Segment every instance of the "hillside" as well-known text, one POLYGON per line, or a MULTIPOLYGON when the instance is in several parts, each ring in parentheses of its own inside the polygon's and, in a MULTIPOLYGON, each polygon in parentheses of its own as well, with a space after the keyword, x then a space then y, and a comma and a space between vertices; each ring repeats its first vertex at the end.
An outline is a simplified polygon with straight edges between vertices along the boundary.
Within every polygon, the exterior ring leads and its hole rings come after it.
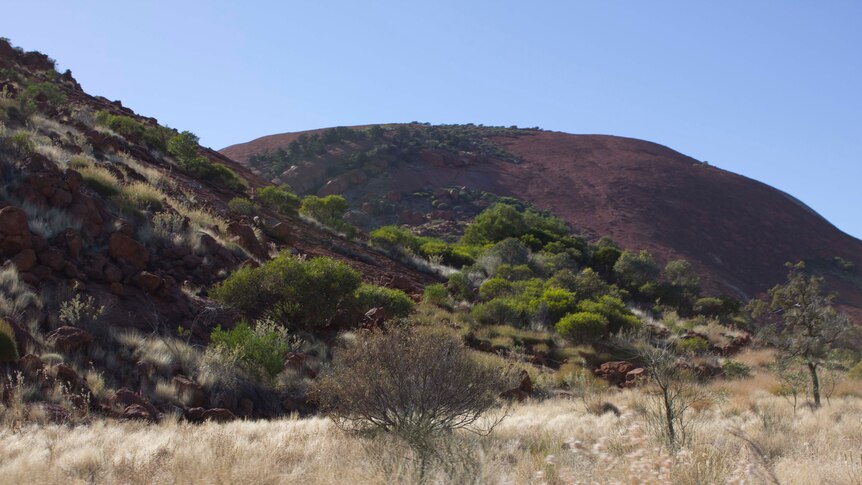
MULTIPOLYGON (((282 171, 267 171, 279 149, 286 150, 302 138, 326 138, 324 130, 268 136, 222 149, 221 153, 273 179, 290 185, 300 193, 343 194, 358 211, 356 222, 369 228, 384 223, 400 223, 430 231, 442 221, 469 220, 476 211, 459 212, 463 204, 452 197, 452 187, 517 198, 562 217, 578 232, 593 238, 608 236, 625 248, 650 250, 661 262, 682 257, 692 262, 709 291, 748 299, 781 280, 785 273, 784 262, 803 260, 816 270, 827 275, 832 289, 840 294, 843 304, 862 308, 862 287, 858 271, 834 264, 836 256, 859 266, 862 242, 845 234, 792 196, 761 183, 696 160, 660 145, 636 139, 599 135, 574 135, 548 131, 475 127, 431 127, 419 124, 385 125, 377 140, 351 140, 331 142, 315 156, 297 157, 282 171), (399 152, 366 157, 363 166, 351 167, 349 159, 381 145, 398 147, 399 152), (425 205, 415 200, 417 191, 429 194, 425 205), (380 211, 382 197, 397 206, 380 211), (496 150, 474 149, 477 144, 492 144, 496 150)), ((367 132, 369 127, 355 127, 367 132)))

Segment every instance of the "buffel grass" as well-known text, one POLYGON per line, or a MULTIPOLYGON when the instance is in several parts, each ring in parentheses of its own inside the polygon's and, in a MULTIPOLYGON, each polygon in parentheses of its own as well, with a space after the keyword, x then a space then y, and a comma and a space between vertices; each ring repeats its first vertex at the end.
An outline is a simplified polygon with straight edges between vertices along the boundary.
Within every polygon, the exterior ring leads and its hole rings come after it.
MULTIPOLYGON (((623 413, 590 414, 578 400, 556 399, 514 405, 506 419, 487 437, 458 433, 440 437, 436 460, 423 477, 426 483, 603 484, 704 484, 711 483, 862 484, 862 400, 852 396, 836 398, 817 412, 805 409, 794 414, 785 399, 745 386, 751 392, 747 399, 719 400, 714 405, 701 407, 693 413, 694 433, 689 443, 673 453, 662 446, 660 440, 650 435, 637 411, 649 396, 642 391, 625 391, 607 396, 623 413)), ((324 417, 193 425, 169 419, 157 425, 132 422, 99 421, 86 426, 34 425, 0 429, 0 483, 267 483, 419 483, 418 465, 408 448, 388 436, 363 436, 342 432, 324 417)))

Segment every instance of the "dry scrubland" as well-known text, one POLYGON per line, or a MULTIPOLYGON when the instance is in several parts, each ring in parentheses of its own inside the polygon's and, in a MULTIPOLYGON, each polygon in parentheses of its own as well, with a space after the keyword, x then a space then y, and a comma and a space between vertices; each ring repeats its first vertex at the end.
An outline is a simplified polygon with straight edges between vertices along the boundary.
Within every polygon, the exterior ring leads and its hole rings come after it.
MULTIPOLYGON (((690 442, 677 453, 668 454, 642 414, 649 397, 644 390, 627 390, 582 400, 558 398, 519 404, 509 410, 509 416, 487 437, 457 432, 441 441, 437 458, 426 473, 427 483, 628 483, 703 484, 707 483, 862 484, 862 401, 859 382, 845 381, 823 408, 815 412, 803 405, 794 412, 789 400, 766 392, 776 381, 763 370, 741 381, 717 381, 707 386, 719 399, 694 407, 690 442), (618 406, 622 415, 590 413, 587 408, 603 399, 618 406)), ((14 431, 7 426, 0 431, 0 482, 14 483, 419 483, 419 468, 409 449, 387 436, 361 436, 340 431, 326 418, 196 424, 168 421, 155 425, 133 422, 102 421, 79 427, 32 425, 14 431)))

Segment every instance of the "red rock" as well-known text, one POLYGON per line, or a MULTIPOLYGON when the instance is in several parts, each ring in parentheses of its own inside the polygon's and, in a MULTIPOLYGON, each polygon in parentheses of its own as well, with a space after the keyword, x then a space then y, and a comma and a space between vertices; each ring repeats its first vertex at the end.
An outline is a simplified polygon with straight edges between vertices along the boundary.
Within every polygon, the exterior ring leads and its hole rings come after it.
POLYGON ((144 271, 134 277, 134 281, 136 285, 148 293, 153 294, 164 285, 164 281, 159 275, 144 271))
POLYGON ((36 263, 37 258, 35 252, 31 249, 25 249, 10 259, 14 265, 15 265, 19 272, 26 272, 30 270, 36 263))
POLYGON ((228 233, 236 238, 238 244, 247 250, 253 255, 259 258, 265 258, 267 253, 258 240, 252 228, 245 224, 238 222, 231 222, 226 229, 228 233))
POLYGON ((64 269, 66 263, 63 254, 59 249, 51 247, 39 253, 38 258, 39 262, 55 271, 60 271, 64 269))
POLYGON ((202 386, 193 380, 183 375, 177 375, 171 381, 181 402, 185 405, 193 408, 205 406, 206 401, 206 396, 202 386))
POLYGON ((205 422, 210 420, 218 422, 227 422, 238 418, 230 410, 222 408, 214 408, 206 410, 203 414, 202 417, 205 422))
POLYGON ((119 296, 124 296, 125 294, 125 288, 122 283, 116 282, 114 282, 110 284, 111 291, 114 295, 119 296))
POLYGON ((151 414, 147 408, 139 404, 132 404, 125 408, 122 414, 122 419, 129 420, 155 421, 153 414, 151 414))
POLYGON ((84 330, 76 327, 68 326, 63 326, 47 334, 47 341, 53 345, 55 349, 65 353, 77 351, 89 345, 93 340, 92 336, 84 330))
POLYGON ((18 207, 8 206, 0 209, 0 254, 8 256, 14 255, 24 250, 32 247, 32 242, 29 230, 26 213, 18 207))
POLYGON ((149 252, 141 243, 120 232, 115 232, 111 237, 109 243, 109 252, 112 258, 118 261, 129 265, 138 270, 143 269, 149 260, 149 252))
POLYGON ((80 384, 80 380, 78 375, 76 371, 71 367, 65 364, 59 364, 55 366, 56 378, 68 384, 74 388, 80 384))
POLYGON ((104 280, 111 283, 119 282, 122 278, 122 271, 116 266, 110 263, 109 263, 104 266, 103 275, 104 280))
POLYGON ((185 411, 184 416, 187 421, 195 423, 204 422, 204 413, 207 411, 202 407, 195 407, 189 409, 185 411))
POLYGON ((83 246, 83 242, 79 233, 73 229, 69 228, 62 232, 58 237, 58 241, 66 250, 67 254, 70 258, 77 259, 83 246))

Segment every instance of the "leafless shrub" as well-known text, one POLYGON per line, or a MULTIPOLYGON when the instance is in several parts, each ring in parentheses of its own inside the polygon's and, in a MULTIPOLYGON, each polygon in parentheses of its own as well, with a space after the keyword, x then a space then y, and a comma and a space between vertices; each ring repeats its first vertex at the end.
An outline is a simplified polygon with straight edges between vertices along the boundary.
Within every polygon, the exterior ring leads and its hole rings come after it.
POLYGON ((433 454, 435 438, 442 432, 461 429, 484 435, 490 432, 503 416, 492 417, 487 414, 498 406, 499 393, 512 385, 512 378, 502 369, 485 365, 474 359, 458 337, 428 328, 398 328, 383 332, 367 332, 360 335, 354 344, 340 349, 336 354, 332 370, 315 385, 312 392, 318 399, 322 409, 343 430, 381 430, 398 435, 417 452, 423 464, 433 454))

